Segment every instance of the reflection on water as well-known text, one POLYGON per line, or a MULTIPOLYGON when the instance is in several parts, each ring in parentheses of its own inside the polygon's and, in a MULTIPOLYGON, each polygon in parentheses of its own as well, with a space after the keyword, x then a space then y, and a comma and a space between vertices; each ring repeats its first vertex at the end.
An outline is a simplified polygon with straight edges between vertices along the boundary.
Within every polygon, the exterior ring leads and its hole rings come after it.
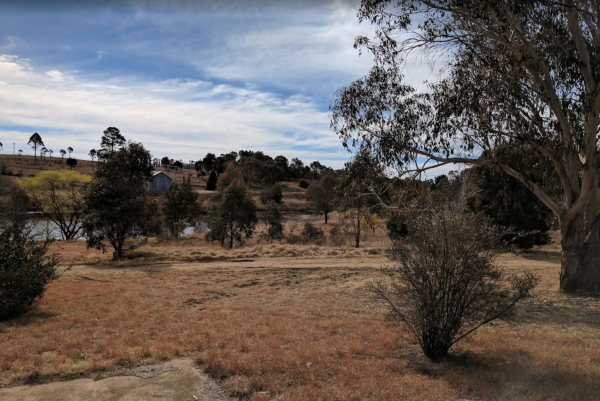
MULTIPOLYGON (((59 228, 57 224, 49 220, 38 219, 36 220, 32 219, 28 221, 33 227, 31 233, 39 237, 46 237, 46 233, 48 233, 49 238, 60 240, 62 239, 61 233, 59 228)), ((182 235, 190 235, 195 233, 199 233, 208 231, 208 228, 205 222, 200 222, 196 227, 192 226, 186 227, 183 231, 182 235)), ((83 236, 77 239, 80 240, 86 240, 83 236)))

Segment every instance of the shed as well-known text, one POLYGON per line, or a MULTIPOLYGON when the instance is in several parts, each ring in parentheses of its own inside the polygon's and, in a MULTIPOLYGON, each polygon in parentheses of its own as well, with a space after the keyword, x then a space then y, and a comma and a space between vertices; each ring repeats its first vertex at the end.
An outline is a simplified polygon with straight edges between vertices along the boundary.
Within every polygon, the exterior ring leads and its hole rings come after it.
POLYGON ((145 184, 146 190, 151 191, 164 191, 168 190, 171 186, 173 181, 168 175, 161 171, 152 171, 153 181, 147 181, 145 184))

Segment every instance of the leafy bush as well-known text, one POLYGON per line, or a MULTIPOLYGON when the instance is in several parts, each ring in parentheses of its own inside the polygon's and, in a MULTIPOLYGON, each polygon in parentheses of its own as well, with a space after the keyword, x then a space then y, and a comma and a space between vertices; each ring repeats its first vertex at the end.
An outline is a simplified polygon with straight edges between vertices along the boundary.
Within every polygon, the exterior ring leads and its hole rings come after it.
POLYGON ((528 272, 520 276, 506 274, 494 264, 493 251, 500 237, 499 232, 486 220, 477 215, 468 215, 446 209, 431 210, 410 222, 408 227, 411 234, 396 242, 389 255, 390 259, 396 262, 396 267, 384 270, 388 280, 377 280, 366 287, 378 298, 385 301, 390 308, 389 319, 398 324, 405 323, 418 341, 425 355, 434 362, 444 358, 453 345, 483 325, 497 319, 510 317, 516 303, 527 295, 537 282, 537 278, 528 272))
POLYGON ((57 254, 46 255, 48 249, 52 240, 48 239, 39 240, 32 235, 32 227, 18 220, 12 223, 0 226, 0 320, 17 316, 26 312, 36 300, 42 298, 45 291, 45 287, 49 282, 58 278, 57 267, 60 260, 57 254))
POLYGON ((324 241, 325 237, 323 230, 316 227, 311 223, 305 223, 304 228, 300 235, 304 238, 306 242, 310 242, 319 243, 324 241))
POLYGON ((305 189, 309 187, 309 182, 303 179, 299 181, 299 185, 300 187, 305 189))
POLYGON ((77 159, 69 158, 66 160, 66 164, 72 169, 73 167, 77 166, 77 159))
POLYGON ((281 185, 276 184, 271 187, 262 191, 261 192, 260 197, 262 204, 266 204, 272 201, 276 203, 281 203, 283 195, 281 185))
POLYGON ((214 172, 216 171, 211 171, 209 177, 207 181, 206 190, 215 191, 217 188, 218 178, 216 173, 214 172))

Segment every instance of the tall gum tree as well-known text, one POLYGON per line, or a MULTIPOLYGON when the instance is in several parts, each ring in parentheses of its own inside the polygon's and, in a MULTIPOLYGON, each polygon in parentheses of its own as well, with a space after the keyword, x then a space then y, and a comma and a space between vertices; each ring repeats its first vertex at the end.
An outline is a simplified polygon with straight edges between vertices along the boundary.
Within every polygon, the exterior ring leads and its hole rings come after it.
POLYGON ((403 172, 419 173, 439 165, 458 163, 492 167, 515 178, 528 188, 556 215, 560 222, 562 250, 560 288, 573 294, 600 291, 600 244, 597 200, 598 182, 598 130, 600 115, 600 4, 590 0, 397 0, 363 0, 358 13, 358 19, 375 25, 376 33, 372 38, 358 37, 354 46, 373 55, 374 65, 366 76, 339 90, 332 105, 332 129, 348 144, 358 144, 372 150, 381 160, 403 172), (553 195, 546 186, 504 159, 502 150, 510 147, 517 151, 536 152, 550 164, 562 190, 559 196, 553 195), (418 90, 404 82, 403 72, 408 58, 416 55, 429 57, 444 74, 424 90, 418 90))

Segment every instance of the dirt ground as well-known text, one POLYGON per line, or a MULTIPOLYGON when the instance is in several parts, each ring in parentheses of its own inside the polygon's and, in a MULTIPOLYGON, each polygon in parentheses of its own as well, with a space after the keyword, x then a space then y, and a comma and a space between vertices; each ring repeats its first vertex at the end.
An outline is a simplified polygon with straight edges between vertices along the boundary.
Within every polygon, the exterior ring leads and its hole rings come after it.
POLYGON ((501 255, 497 261, 509 271, 518 272, 526 268, 542 277, 534 297, 520 304, 513 322, 498 322, 483 328, 453 349, 449 359, 435 365, 424 358, 412 336, 403 328, 390 326, 382 319, 386 309, 359 289, 366 283, 380 276, 379 268, 388 262, 380 248, 366 244, 365 249, 325 246, 254 245, 229 251, 191 240, 140 248, 138 257, 113 263, 104 261, 74 266, 49 287, 46 295, 29 315, 0 324, 0 388, 0 399, 47 399, 80 390, 81 399, 151 399, 161 396, 167 399, 200 399, 205 379, 212 379, 213 396, 255 401, 278 400, 489 400, 596 400, 600 390, 600 299, 569 296, 558 292, 559 254, 556 245, 526 253, 501 255), (177 364, 184 358, 190 371, 188 384, 173 387, 178 372, 167 372, 155 377, 161 384, 131 376, 93 381, 103 375, 170 361, 177 364), (170 249, 171 256, 181 254, 182 261, 158 260, 149 250, 162 254, 170 249))

